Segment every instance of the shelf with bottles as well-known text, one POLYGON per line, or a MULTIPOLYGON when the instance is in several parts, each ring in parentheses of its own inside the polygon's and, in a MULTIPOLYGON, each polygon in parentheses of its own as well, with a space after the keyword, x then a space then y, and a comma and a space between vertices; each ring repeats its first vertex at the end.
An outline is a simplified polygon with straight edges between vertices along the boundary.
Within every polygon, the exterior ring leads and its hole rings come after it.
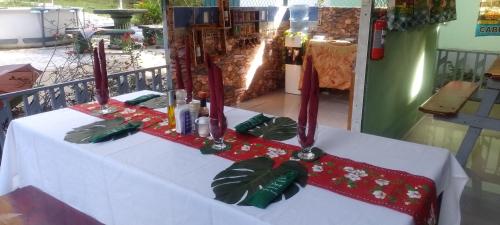
POLYGON ((252 10, 237 9, 233 9, 231 13, 232 20, 233 24, 232 31, 232 36, 240 42, 247 42, 248 39, 258 39, 260 34, 260 30, 261 22, 265 22, 266 11, 252 10))
POLYGON ((228 28, 231 27, 231 12, 230 7, 229 0, 218 0, 219 16, 219 26, 228 28))
POLYGON ((191 35, 192 41, 192 46, 188 46, 193 50, 193 61, 195 66, 203 65, 205 61, 205 53, 212 55, 222 55, 226 53, 226 49, 225 40, 223 37, 223 33, 225 33, 225 30, 203 29, 192 29, 191 35))

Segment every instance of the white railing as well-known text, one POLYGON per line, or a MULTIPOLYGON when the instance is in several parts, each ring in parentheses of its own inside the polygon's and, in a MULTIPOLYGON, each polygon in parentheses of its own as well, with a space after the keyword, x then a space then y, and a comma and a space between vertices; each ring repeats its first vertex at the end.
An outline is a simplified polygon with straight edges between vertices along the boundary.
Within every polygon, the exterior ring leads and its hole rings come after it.
POLYGON ((485 84, 484 73, 494 61, 498 57, 500 56, 500 52, 477 51, 471 50, 447 49, 438 49, 437 55, 435 87, 437 90, 451 80, 460 80, 478 82, 482 87, 485 84))
MULTIPOLYGON (((92 101, 94 94, 94 84, 93 77, 78 80, 46 86, 29 89, 0 95, 0 133, 0 154, 5 139, 5 135, 8 125, 11 120, 16 118, 53 110, 76 104, 80 104, 92 101)), ((147 89, 163 92, 167 89, 166 80, 166 66, 154 67, 118 73, 109 75, 110 93, 111 96, 147 89)))

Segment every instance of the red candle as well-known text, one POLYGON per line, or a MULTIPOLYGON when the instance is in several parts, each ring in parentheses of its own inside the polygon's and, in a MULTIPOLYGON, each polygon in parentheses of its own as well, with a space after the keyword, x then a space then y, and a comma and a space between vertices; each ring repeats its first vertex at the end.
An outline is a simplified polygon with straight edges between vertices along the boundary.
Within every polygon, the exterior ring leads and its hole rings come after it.
POLYGON ((176 73, 176 85, 177 89, 184 89, 184 82, 182 76, 182 68, 180 62, 180 60, 177 53, 175 55, 176 73))
POLYGON ((94 48, 93 51, 93 69, 95 86, 95 90, 96 98, 100 105, 102 102, 100 95, 100 91, 102 86, 102 77, 100 68, 99 57, 97 48, 94 48))
POLYGON ((189 103, 192 99, 193 85, 192 77, 191 64, 191 50, 189 42, 189 38, 186 38, 185 48, 186 50, 185 54, 186 72, 186 84, 185 86, 187 94, 187 100, 189 103))
POLYGON ((301 93, 301 103, 299 115, 298 120, 298 130, 299 142, 302 147, 311 147, 314 143, 314 137, 316 130, 317 124, 317 120, 319 101, 319 83, 317 71, 313 67, 312 58, 310 55, 307 59, 306 68, 304 72, 301 93))
POLYGON ((96 89, 100 89, 101 81, 100 67, 98 53, 97 48, 94 48, 93 51, 93 69, 95 84, 96 89))
POLYGON ((107 73, 106 61, 106 57, 104 49, 104 42, 102 39, 99 43, 98 58, 99 56, 99 65, 101 76, 100 94, 103 104, 107 104, 109 100, 108 78, 107 73))
POLYGON ((222 136, 227 128, 227 122, 225 116, 223 112, 224 104, 224 93, 222 77, 222 72, 220 68, 213 63, 209 55, 207 53, 206 58, 208 70, 208 81, 210 93, 210 114, 211 122, 210 120, 212 126, 217 127, 217 133, 218 137, 222 136))

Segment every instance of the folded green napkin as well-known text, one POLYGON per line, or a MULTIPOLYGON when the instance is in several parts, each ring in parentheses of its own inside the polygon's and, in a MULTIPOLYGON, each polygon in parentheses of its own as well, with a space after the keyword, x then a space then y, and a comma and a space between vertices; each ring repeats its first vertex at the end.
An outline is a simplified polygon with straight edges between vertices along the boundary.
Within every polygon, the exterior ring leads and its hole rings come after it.
POLYGON ((160 97, 160 95, 156 94, 146 94, 148 95, 144 95, 131 100, 125 101, 125 104, 130 105, 136 105, 154 98, 160 97))
POLYGON ((162 95, 162 96, 148 100, 138 104, 136 105, 143 107, 149 108, 151 109, 164 108, 168 107, 168 98, 166 95, 162 95))
POLYGON ((247 201, 248 204, 259 208, 264 209, 286 190, 286 188, 290 186, 295 180, 299 176, 298 172, 294 170, 291 170, 278 177, 270 182, 261 189, 256 192, 252 195, 251 195, 247 201))
POLYGON ((235 125, 235 130, 239 133, 248 133, 248 131, 258 126, 271 120, 271 118, 265 116, 261 113, 241 123, 236 126, 235 125))
POLYGON ((99 132, 93 135, 89 138, 89 142, 92 143, 96 143, 106 141, 119 137, 128 135, 131 132, 133 132, 139 129, 139 127, 143 124, 140 122, 128 122, 117 126, 110 129, 107 129, 101 132, 99 132))

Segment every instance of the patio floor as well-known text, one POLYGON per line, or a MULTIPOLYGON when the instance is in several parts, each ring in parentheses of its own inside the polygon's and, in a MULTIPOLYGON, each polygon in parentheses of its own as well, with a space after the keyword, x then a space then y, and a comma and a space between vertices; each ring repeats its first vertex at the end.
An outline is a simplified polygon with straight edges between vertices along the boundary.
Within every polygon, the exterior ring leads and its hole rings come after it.
MULTIPOLYGON (((462 225, 498 225, 500 220, 500 214, 497 212, 500 207, 500 132, 488 130, 483 130, 469 159, 467 167, 470 169, 469 175, 472 179, 476 179, 482 184, 477 190, 473 190, 470 181, 465 190, 461 198, 462 216, 462 225)), ((406 135, 405 140, 418 143, 446 148, 456 154, 468 127, 462 125, 436 120, 431 116, 427 115, 406 135)), ((469 113, 474 112, 478 106, 478 102, 468 102, 464 107, 462 111, 469 113)), ((489 116, 500 119, 500 105, 496 105, 489 116)))
MULTIPOLYGON (((285 90, 279 90, 263 96, 240 103, 236 107, 253 111, 261 112, 273 115, 290 117, 294 119, 298 118, 298 114, 301 100, 300 95, 288 94, 283 91, 285 90)), ((347 128, 347 121, 349 98, 349 93, 346 91, 330 91, 326 92, 322 92, 320 95, 319 111, 318 120, 321 125, 340 128, 347 128)))

